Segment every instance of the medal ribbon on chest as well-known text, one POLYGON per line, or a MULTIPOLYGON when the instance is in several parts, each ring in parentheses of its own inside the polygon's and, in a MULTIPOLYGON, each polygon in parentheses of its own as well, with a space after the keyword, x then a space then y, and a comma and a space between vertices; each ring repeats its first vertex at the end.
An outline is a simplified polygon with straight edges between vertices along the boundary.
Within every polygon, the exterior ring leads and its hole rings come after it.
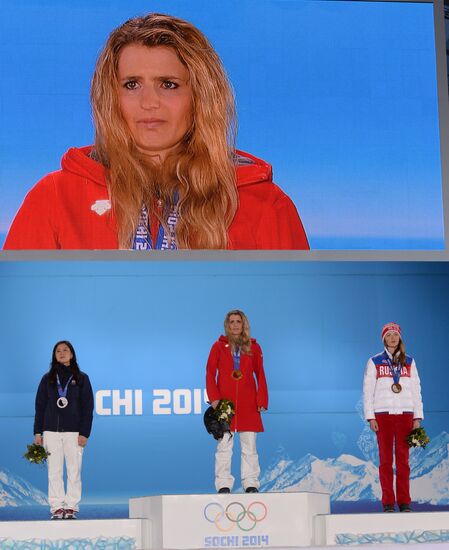
POLYGON ((232 378, 237 381, 243 378, 243 374, 240 368, 240 349, 237 347, 233 352, 232 350, 233 362, 233 370, 231 374, 232 378))
POLYGON ((168 235, 160 223, 157 234, 156 243, 153 243, 149 226, 149 219, 148 210, 144 204, 141 211, 135 236, 133 242, 132 249, 139 250, 145 250, 156 249, 160 250, 177 249, 175 234, 175 229, 178 217, 177 206, 176 203, 171 209, 167 217, 168 235))
POLYGON ((73 377, 73 375, 70 376, 66 384, 63 388, 59 378, 59 377, 58 373, 56 376, 57 382, 57 389, 59 397, 57 400, 57 406, 62 409, 66 407, 67 407, 68 403, 67 394, 69 385, 73 377))
POLYGON ((397 394, 401 392, 402 391, 402 387, 400 383, 399 384, 400 380, 402 365, 400 364, 393 364, 389 357, 388 358, 388 354, 386 358, 387 360, 390 372, 393 378, 394 383, 391 386, 391 388, 392 392, 397 394))

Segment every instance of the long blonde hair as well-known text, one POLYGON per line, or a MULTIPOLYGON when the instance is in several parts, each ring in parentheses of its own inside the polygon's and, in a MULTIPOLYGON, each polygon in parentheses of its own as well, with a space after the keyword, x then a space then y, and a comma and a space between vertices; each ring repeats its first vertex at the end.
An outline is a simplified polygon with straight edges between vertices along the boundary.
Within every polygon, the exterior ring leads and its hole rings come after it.
POLYGON ((171 16, 155 13, 130 19, 111 33, 98 59, 92 81, 91 98, 96 135, 95 142, 95 156, 107 169, 107 182, 118 229, 119 248, 129 248, 133 240, 142 206, 146 206, 150 216, 156 216, 167 230, 166 219, 173 205, 175 194, 179 196, 176 240, 178 248, 194 248, 215 249, 226 248, 228 244, 228 229, 238 207, 235 167, 233 160, 236 126, 235 105, 233 93, 220 59, 205 36, 189 22, 171 16), (188 70, 193 99, 193 123, 181 142, 159 167, 137 150, 136 144, 121 113, 118 96, 118 62, 122 49, 129 44, 139 44, 149 47, 162 46, 171 47, 188 70), (162 201, 164 212, 160 215, 156 203, 162 201))
POLYGON ((242 352, 247 354, 251 354, 251 345, 250 328, 249 321, 246 315, 240 310, 232 310, 227 313, 224 322, 224 328, 226 336, 233 349, 239 347, 242 352), (236 337, 232 335, 229 329, 229 320, 232 315, 237 315, 241 317, 242 321, 242 333, 236 337))

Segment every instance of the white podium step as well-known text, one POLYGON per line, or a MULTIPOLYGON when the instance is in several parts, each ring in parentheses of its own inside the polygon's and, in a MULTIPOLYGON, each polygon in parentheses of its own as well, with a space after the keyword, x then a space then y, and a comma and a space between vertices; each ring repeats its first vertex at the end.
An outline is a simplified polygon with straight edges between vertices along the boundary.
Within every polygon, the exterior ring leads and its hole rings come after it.
POLYGON ((70 520, 36 521, 7 521, 0 522, 0 548, 4 549, 17 548, 52 548, 77 549, 102 548, 124 550, 144 549, 145 534, 150 532, 149 520, 127 519, 112 519, 110 520, 70 520))
POLYGON ((216 494, 188 495, 166 495, 129 499, 130 518, 147 519, 151 521, 151 532, 145 535, 150 542, 149 549, 176 549, 271 547, 314 546, 314 527, 313 518, 319 514, 328 514, 330 510, 330 500, 328 494, 310 493, 296 493, 216 494))
POLYGON ((315 544, 324 546, 343 545, 425 543, 439 543, 446 542, 449 548, 449 512, 434 512, 402 513, 359 514, 340 514, 315 517, 315 544))
POLYGON ((314 493, 261 493, 257 494, 203 495, 170 495, 130 499, 130 519, 58 521, 0 521, 0 549, 21 550, 53 549, 78 550, 138 550, 266 547, 286 549, 312 547, 316 549, 349 545, 353 548, 370 546, 391 550, 399 543, 421 543, 419 548, 425 550, 449 550, 449 512, 426 512, 402 514, 329 514, 329 495, 314 493))

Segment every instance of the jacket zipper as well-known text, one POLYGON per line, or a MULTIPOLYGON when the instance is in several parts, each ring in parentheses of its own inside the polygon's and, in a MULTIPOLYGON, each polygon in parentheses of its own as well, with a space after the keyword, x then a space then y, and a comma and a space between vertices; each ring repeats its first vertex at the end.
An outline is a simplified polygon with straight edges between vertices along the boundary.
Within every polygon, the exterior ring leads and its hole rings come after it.
MULTIPOLYGON (((237 414, 238 400, 238 391, 240 380, 236 380, 236 399, 235 408, 237 414)), ((236 418, 235 427, 234 425, 235 430, 233 431, 237 432, 238 431, 237 426, 238 413, 237 415, 236 413, 236 418)), ((241 364, 240 366, 240 370, 242 370, 241 368, 241 364)), ((240 358, 241 360, 241 357, 240 358)))

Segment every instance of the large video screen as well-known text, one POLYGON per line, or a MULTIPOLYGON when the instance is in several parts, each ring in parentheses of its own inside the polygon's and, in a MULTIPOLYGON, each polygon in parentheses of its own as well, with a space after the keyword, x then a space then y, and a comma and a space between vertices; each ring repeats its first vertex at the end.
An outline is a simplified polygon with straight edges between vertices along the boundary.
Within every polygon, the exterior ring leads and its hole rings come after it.
MULTIPOLYGON (((440 250, 445 249, 434 15, 433 3, 299 0, 273 1, 231 0, 217 3, 175 0, 112 2, 4 0, 0 8, 1 31, 0 144, 0 245, 4 243, 8 230, 28 191, 47 174, 59 170, 62 157, 69 148, 92 144, 94 136, 89 96, 91 80, 97 57, 111 31, 129 18, 152 11, 170 14, 190 21, 208 37, 221 58, 235 91, 238 119, 237 147, 272 165, 274 182, 292 199, 301 219, 311 250, 440 250)), ((39 212, 36 216, 36 232, 45 221, 39 212)), ((26 237, 19 239, 22 249, 30 248, 26 237)), ((54 218, 62 213, 55 207, 54 218)))

